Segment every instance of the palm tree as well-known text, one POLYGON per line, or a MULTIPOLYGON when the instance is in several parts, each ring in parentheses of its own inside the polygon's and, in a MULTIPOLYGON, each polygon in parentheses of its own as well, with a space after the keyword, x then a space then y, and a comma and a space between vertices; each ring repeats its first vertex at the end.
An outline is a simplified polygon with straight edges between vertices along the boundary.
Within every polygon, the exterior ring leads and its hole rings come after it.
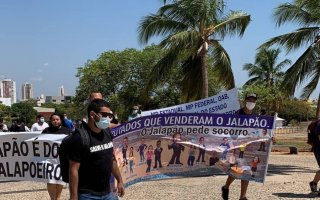
MULTIPOLYGON (((270 46, 277 44, 282 46, 289 52, 300 48, 307 45, 308 47, 305 51, 285 73, 284 82, 284 87, 293 95, 297 87, 307 80, 308 84, 304 88, 301 98, 309 98, 318 85, 320 76, 320 24, 320 0, 294 0, 293 3, 289 3, 281 4, 275 9, 274 16, 276 19, 276 24, 280 26, 288 22, 294 22, 301 26, 301 28, 289 33, 272 38, 261 46, 264 47, 270 46)), ((319 95, 316 117, 320 119, 320 92, 319 95)))
POLYGON ((235 86, 233 73, 232 73, 230 57, 220 43, 226 36, 230 36, 237 35, 241 37, 250 21, 250 16, 245 13, 238 11, 232 11, 226 14, 224 12, 226 8, 223 0, 174 0, 166 2, 168 3, 160 8, 156 14, 152 14, 145 17, 141 20, 139 28, 139 39, 141 43, 146 43, 154 36, 164 36, 159 45, 163 48, 167 50, 167 53, 153 68, 149 83, 149 89, 152 84, 158 83, 166 78, 175 64, 181 65, 182 83, 182 98, 184 101, 208 97, 208 75, 207 54, 214 58, 213 66, 218 77, 219 81, 223 82, 226 88, 232 88, 235 86))
POLYGON ((275 49, 271 49, 263 48, 259 50, 259 51, 256 55, 254 64, 250 63, 246 63, 243 67, 243 69, 248 71, 250 79, 244 84, 247 85, 251 85, 257 83, 261 83, 267 87, 268 87, 272 86, 275 82, 281 80, 284 74, 281 70, 284 67, 291 64, 291 62, 288 58, 278 63, 277 62, 279 58, 279 53, 280 55, 281 51, 279 48, 275 49))

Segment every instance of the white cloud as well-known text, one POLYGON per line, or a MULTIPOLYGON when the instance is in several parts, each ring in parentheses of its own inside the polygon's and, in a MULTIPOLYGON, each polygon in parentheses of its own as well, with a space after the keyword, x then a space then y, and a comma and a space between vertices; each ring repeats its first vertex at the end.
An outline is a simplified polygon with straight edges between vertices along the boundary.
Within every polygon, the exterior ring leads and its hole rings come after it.
POLYGON ((44 63, 43 66, 49 66, 49 63, 44 63))
POLYGON ((33 76, 31 80, 33 81, 37 81, 39 82, 43 81, 43 77, 41 76, 35 76, 34 78, 33 76))

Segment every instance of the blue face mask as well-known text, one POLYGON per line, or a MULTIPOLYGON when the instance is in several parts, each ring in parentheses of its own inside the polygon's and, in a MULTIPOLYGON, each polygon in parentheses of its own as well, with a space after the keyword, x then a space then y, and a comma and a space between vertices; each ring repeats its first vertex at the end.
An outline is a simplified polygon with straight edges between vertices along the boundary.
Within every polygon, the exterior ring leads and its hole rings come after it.
POLYGON ((111 122, 110 118, 106 117, 101 117, 99 121, 94 123, 96 124, 96 126, 100 129, 105 129, 109 128, 110 124, 110 120, 111 122))

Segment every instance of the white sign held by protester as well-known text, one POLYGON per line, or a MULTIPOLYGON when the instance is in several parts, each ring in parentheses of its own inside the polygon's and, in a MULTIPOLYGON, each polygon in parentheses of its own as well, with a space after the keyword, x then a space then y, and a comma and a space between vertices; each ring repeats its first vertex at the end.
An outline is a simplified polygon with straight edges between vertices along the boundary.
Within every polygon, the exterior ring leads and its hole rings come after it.
POLYGON ((238 92, 236 88, 227 91, 221 92, 214 96, 209 97, 207 98, 192 102, 178 105, 159 109, 154 110, 144 111, 142 112, 142 116, 154 115, 157 114, 180 113, 210 113, 229 114, 233 114, 238 110, 240 109, 240 106, 238 98, 238 92))

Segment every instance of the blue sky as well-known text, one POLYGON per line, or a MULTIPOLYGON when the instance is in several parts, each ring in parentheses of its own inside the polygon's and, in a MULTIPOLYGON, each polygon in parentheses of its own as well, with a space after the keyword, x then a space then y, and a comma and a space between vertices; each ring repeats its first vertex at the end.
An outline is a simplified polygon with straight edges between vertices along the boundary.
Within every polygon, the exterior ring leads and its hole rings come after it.
MULTIPOLYGON (((15 80, 17 84, 18 98, 21 98, 21 83, 30 82, 34 85, 34 97, 42 95, 58 95, 59 87, 63 85, 67 95, 74 95, 78 80, 75 76, 78 68, 82 66, 90 59, 95 59, 103 52, 110 50, 122 50, 126 48, 134 48, 141 49, 145 47, 139 44, 137 37, 137 29, 139 22, 143 16, 155 12, 162 4, 162 0, 70 0, 66 1, 60 0, 51 1, 47 0, 12 0, 8 1, 0 1, 0 79, 7 78, 15 80)), ((257 47, 271 37, 294 30, 293 25, 276 28, 273 22, 272 15, 273 9, 281 3, 287 2, 291 0, 226 0, 229 9, 244 11, 251 15, 252 20, 243 38, 227 38, 223 43, 231 58, 237 87, 241 87, 248 78, 247 72, 242 70, 243 63, 253 63, 257 47)), ((283 55, 282 60, 286 58, 294 61, 302 50, 293 54, 283 55)), ((319 94, 313 94, 314 98, 319 94)))

